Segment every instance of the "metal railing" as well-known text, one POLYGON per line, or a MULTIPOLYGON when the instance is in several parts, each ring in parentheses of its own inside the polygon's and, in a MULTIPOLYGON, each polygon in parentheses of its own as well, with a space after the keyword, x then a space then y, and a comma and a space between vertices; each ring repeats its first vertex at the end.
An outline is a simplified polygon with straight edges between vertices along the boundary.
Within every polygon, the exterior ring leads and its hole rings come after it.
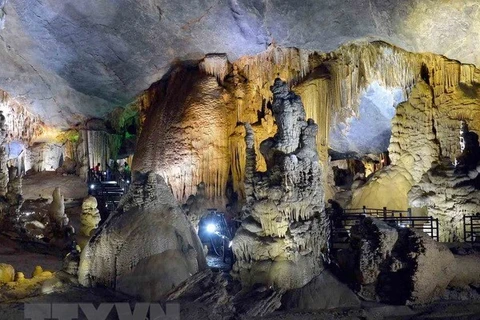
POLYGON ((480 215, 470 216, 465 216, 464 214, 463 218, 464 236, 464 241, 466 242, 473 243, 480 243, 480 215))
POLYGON ((406 210, 390 210, 385 207, 381 208, 368 208, 364 206, 361 208, 351 208, 343 210, 345 214, 363 214, 372 217, 377 218, 398 217, 402 218, 407 216, 410 217, 412 216, 411 207, 406 210))
POLYGON ((332 248, 334 248, 334 244, 345 244, 349 242, 350 236, 350 230, 354 225, 359 224, 361 220, 367 217, 372 217, 384 221, 389 224, 393 224, 400 227, 413 229, 424 232, 437 241, 439 241, 439 227, 438 220, 430 216, 412 216, 411 209, 405 211, 397 210, 388 210, 385 207, 381 209, 363 207, 360 209, 344 209, 342 217, 333 217, 331 224, 331 236, 330 236, 332 248))

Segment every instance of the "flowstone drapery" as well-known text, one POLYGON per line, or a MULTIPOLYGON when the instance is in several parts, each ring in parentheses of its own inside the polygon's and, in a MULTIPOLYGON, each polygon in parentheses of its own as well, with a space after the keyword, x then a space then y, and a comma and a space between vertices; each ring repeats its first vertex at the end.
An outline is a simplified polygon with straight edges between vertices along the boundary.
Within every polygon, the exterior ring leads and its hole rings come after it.
POLYGON ((276 135, 262 142, 259 148, 267 163, 267 172, 256 172, 254 140, 252 127, 246 123, 246 158, 245 181, 246 203, 244 210, 244 220, 233 241, 233 248, 237 261, 234 267, 234 272, 246 286, 260 283, 286 289, 302 287, 323 270, 322 253, 326 250, 329 231, 327 219, 324 210, 324 193, 322 185, 322 173, 316 147, 316 136, 318 128, 312 119, 305 121, 305 111, 300 97, 289 90, 286 83, 277 78, 271 88, 273 95, 272 109, 278 128, 276 135))

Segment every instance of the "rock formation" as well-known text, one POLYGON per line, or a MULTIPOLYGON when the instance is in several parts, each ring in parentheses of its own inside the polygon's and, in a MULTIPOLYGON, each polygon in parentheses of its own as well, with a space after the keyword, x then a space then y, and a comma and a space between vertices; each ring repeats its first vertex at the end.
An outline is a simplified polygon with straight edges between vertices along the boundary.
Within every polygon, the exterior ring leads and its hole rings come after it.
POLYGON ((205 184, 202 182, 197 185, 197 191, 195 195, 190 195, 185 203, 182 207, 191 223, 193 227, 197 230, 199 225, 200 219, 208 212, 206 211, 209 207, 209 203, 205 188, 205 184))
POLYGON ((3 284, 14 281, 15 273, 14 267, 8 264, 0 263, 0 284, 3 284))
POLYGON ((440 241, 449 242, 464 241, 463 218, 464 215, 474 215, 480 212, 480 180, 479 173, 476 168, 469 171, 467 170, 468 166, 456 167, 447 159, 441 163, 438 163, 425 173, 419 182, 413 186, 408 194, 409 202, 412 208, 426 208, 429 215, 439 219, 439 231, 440 241))
POLYGON ((81 224, 80 233, 77 238, 78 241, 81 248, 83 248, 86 244, 97 228, 101 220, 101 217, 98 209, 97 208, 98 204, 96 198, 92 196, 89 196, 83 200, 82 207, 82 211, 80 219, 81 224))
POLYGON ((85 286, 100 285, 108 286, 146 301, 155 301, 161 298, 173 288, 197 272, 206 268, 206 262, 200 242, 193 228, 180 208, 167 185, 161 177, 153 173, 143 174, 137 173, 128 192, 122 199, 117 212, 113 213, 82 251, 79 269, 79 282, 85 286))
MULTIPOLYGON (((445 60, 439 63, 420 59, 418 67, 420 67, 409 96, 408 100, 398 105, 395 116, 392 120, 392 134, 389 147, 389 154, 391 161, 391 165, 375 173, 364 186, 354 191, 351 206, 358 208, 364 206, 376 208, 386 207, 393 209, 405 210, 410 206, 408 193, 413 186, 420 182, 424 174, 437 164, 448 158, 453 163, 460 153, 459 136, 459 123, 464 120, 470 128, 463 128, 462 138, 464 143, 475 144, 475 132, 480 131, 478 89, 479 73, 474 69, 467 71, 468 67, 445 60)), ((479 147, 477 142, 477 147, 470 145, 468 151, 479 147)), ((470 167, 470 171, 475 168, 470 167)))
POLYGON ((8 176, 7 191, 4 200, 2 199, 0 202, 0 221, 5 229, 10 230, 19 230, 20 226, 18 222, 20 217, 20 209, 24 201, 22 193, 22 176, 18 174, 18 170, 17 167, 11 166, 8 169, 8 176))
POLYGON ((463 119, 460 124, 459 149, 460 153, 455 159, 454 163, 448 158, 444 158, 433 165, 432 168, 425 172, 419 182, 413 186, 408 194, 409 204, 414 208, 426 208, 429 215, 439 219, 439 233, 441 241, 452 242, 464 240, 463 225, 463 215, 473 215, 480 211, 480 148, 477 134, 469 130, 467 122, 463 119))
POLYGON ((246 123, 246 155, 245 182, 246 204, 244 211, 245 218, 233 241, 233 250, 237 260, 233 269, 246 287, 259 283, 285 289, 302 287, 323 270, 322 252, 326 252, 329 232, 327 219, 324 212, 324 197, 322 183, 322 173, 316 148, 315 138, 318 128, 312 119, 305 121, 305 112, 300 98, 288 89, 288 84, 277 78, 271 88, 274 96, 273 105, 273 114, 279 128, 275 136, 262 142, 260 148, 267 164, 267 172, 256 172, 254 140, 253 131, 250 125, 246 123))
POLYGON ((98 204, 96 198, 91 195, 83 200, 82 206, 81 223, 82 225, 80 231, 81 234, 88 237, 92 235, 92 231, 97 228, 99 223, 101 219, 99 212, 97 208, 98 204))
POLYGON ((63 237, 63 232, 65 228, 68 224, 69 220, 66 214, 65 215, 65 210, 64 197, 59 187, 54 189, 52 196, 52 201, 49 209, 50 229, 52 234, 57 237, 63 237))
POLYGON ((456 287, 465 288, 478 281, 477 275, 480 270, 480 256, 476 254, 468 256, 456 256, 445 245, 435 241, 426 234, 412 229, 396 227, 376 219, 366 218, 351 229, 350 249, 341 251, 337 256, 337 261, 345 275, 350 275, 359 295, 368 300, 376 300, 392 304, 417 304, 428 303, 441 296, 447 287, 456 287), (465 267, 470 272, 462 272, 465 267))

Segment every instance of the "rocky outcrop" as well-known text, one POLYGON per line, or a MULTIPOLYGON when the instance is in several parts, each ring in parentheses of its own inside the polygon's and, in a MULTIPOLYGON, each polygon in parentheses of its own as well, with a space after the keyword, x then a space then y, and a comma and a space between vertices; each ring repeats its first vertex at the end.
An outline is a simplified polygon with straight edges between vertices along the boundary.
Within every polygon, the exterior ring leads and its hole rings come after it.
POLYGON ((220 273, 215 273, 208 269, 196 274, 181 284, 166 296, 167 301, 179 302, 181 307, 181 319, 190 320, 201 319, 222 320, 245 319, 251 319, 255 317, 260 317, 271 313, 281 307, 281 299, 286 290, 275 290, 261 286, 250 290, 240 290, 226 277, 220 273))
POLYGON ((274 96, 272 108, 279 130, 275 136, 262 142, 260 148, 267 165, 267 172, 256 172, 254 141, 253 131, 250 125, 246 123, 246 152, 245 183, 246 205, 244 211, 245 220, 234 239, 232 248, 237 259, 233 269, 244 285, 248 287, 256 283, 260 283, 278 288, 290 289, 302 287, 323 270, 322 253, 326 251, 329 231, 327 219, 324 212, 324 197, 322 183, 322 173, 316 148, 315 138, 318 128, 312 119, 306 121, 304 108, 299 97, 288 89, 288 84, 277 78, 271 89, 274 96))
POLYGON ((143 174, 138 173, 129 191, 123 198, 116 213, 112 214, 86 246, 82 252, 79 268, 79 283, 88 286, 98 284, 108 286, 146 301, 156 301, 165 295, 174 287, 181 283, 192 275, 206 268, 206 261, 197 235, 162 178, 153 173, 143 174))
POLYGON ((409 202, 413 208, 426 208, 429 215, 439 219, 439 236, 441 241, 448 242, 464 241, 463 222, 463 215, 473 215, 480 211, 480 182, 479 178, 471 179, 468 173, 459 172, 449 161, 444 162, 436 165, 423 176, 419 183, 412 187, 408 194, 409 202))
POLYGON ((480 262, 480 256, 474 254, 464 257, 455 255, 443 244, 435 241, 424 233, 411 229, 391 226, 381 221, 370 218, 365 218, 357 225, 351 228, 350 248, 339 253, 337 260, 341 268, 345 274, 354 276, 351 280, 360 296, 367 300, 377 300, 383 302, 397 304, 420 304, 430 302, 442 296, 447 288, 456 287, 464 288, 476 282, 479 269, 476 265, 480 262), (467 272, 460 271, 466 267, 467 272))

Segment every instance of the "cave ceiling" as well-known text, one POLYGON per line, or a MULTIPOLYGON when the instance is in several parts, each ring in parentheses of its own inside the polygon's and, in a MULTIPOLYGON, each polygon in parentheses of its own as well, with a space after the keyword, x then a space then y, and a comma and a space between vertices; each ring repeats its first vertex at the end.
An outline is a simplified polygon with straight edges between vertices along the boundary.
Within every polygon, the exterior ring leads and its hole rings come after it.
POLYGON ((0 31, 0 87, 50 124, 66 127, 86 117, 101 117, 114 108, 129 103, 137 95, 163 76, 175 61, 197 60, 209 53, 226 53, 230 61, 264 51, 269 44, 315 50, 326 52, 334 50, 341 44, 359 40, 382 40, 411 51, 439 53, 462 62, 480 65, 480 3, 476 0, 455 1, 437 0, 303 0, 94 0, 8 0, 5 6, 5 28, 0 31))

